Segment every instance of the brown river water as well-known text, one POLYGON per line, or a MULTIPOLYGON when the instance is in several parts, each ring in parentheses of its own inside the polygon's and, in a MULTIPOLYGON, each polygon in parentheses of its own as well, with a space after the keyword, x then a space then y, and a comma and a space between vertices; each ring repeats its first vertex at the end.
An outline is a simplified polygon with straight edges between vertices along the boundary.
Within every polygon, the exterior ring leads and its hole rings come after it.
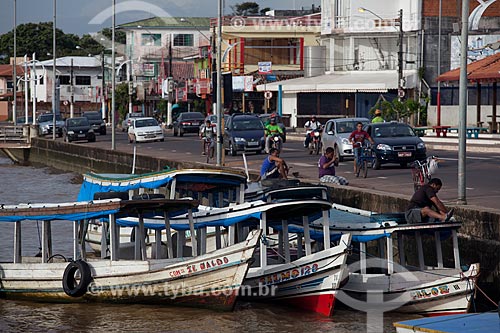
MULTIPOLYGON (((0 299, 0 332, 82 332, 105 331, 150 332, 301 332, 332 332, 339 333, 380 331, 366 324, 366 313, 340 309, 330 318, 285 307, 272 304, 248 303, 239 302, 233 312, 225 313, 206 310, 160 306, 105 304, 50 304, 0 299)), ((43 167, 27 167, 15 166, 7 159, 0 156, 0 204, 59 202, 76 200, 80 185, 77 181, 80 175, 60 172, 43 167)), ((56 222, 52 226, 53 234, 54 253, 71 256, 71 237, 72 227, 70 223, 56 222), (60 242, 65 239, 69 241, 60 242)), ((39 232, 36 222, 23 226, 23 255, 35 255, 39 248, 39 232)), ((0 262, 12 259, 13 224, 0 222, 0 262)), ((383 332, 395 332, 391 323, 397 321, 416 318, 399 314, 385 314, 383 332)))

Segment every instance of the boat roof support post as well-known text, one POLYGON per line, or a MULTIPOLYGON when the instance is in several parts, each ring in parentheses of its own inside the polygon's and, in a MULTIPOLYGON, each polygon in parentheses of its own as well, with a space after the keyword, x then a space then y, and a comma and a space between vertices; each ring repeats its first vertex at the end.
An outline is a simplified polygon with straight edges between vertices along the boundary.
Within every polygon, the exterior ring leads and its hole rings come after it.
POLYGON ((215 238, 216 244, 216 249, 220 249, 222 248, 221 236, 221 228, 220 226, 216 226, 215 229, 215 234, 216 240, 215 238))
POLYGON ((224 202, 223 192, 219 192, 218 195, 218 207, 220 208, 224 207, 223 201, 224 202))
POLYGON ((289 263, 291 262, 290 253, 289 232, 288 231, 288 221, 286 220, 282 220, 283 240, 284 247, 284 251, 285 263, 289 263))
POLYGON ((460 269, 460 260, 458 244, 458 239, 457 232, 456 230, 452 230, 453 249, 455 266, 456 269, 460 269))
POLYGON ((197 256, 197 241, 194 226, 194 222, 192 209, 189 209, 188 212, 189 224, 191 236, 191 242, 192 252, 192 256, 195 257, 197 256))
POLYGON ((208 202, 208 206, 210 207, 214 207, 214 203, 213 194, 212 192, 209 192, 207 196, 208 202))
POLYGON ((241 205, 244 201, 245 185, 245 184, 241 183, 243 184, 240 184, 239 196, 238 197, 238 201, 241 205))
POLYGON ((311 243, 310 231, 309 224, 309 220, 308 216, 303 216, 303 227, 304 233, 305 251, 305 255, 308 256, 312 254, 311 243))
POLYGON ((391 238, 390 236, 386 238, 387 254, 387 266, 388 274, 390 275, 394 273, 393 248, 393 243, 392 236, 391 238))
POLYGON ((400 265, 405 266, 406 264, 405 247, 404 236, 402 233, 398 233, 397 235, 398 239, 398 249, 399 253, 400 265))
POLYGON ((206 254, 207 250, 207 227, 203 227, 203 228, 198 229, 199 243, 199 253, 202 254, 206 254))
POLYGON ((51 255, 50 242, 49 237, 50 239, 50 221, 43 221, 42 224, 42 263, 47 263, 50 256, 51 255))
POLYGON ((359 243, 360 253, 360 270, 361 274, 366 274, 366 243, 362 242, 359 243))
POLYGON ((178 179, 174 178, 171 183, 170 190, 170 199, 175 199, 176 195, 176 186, 177 180, 178 179))
POLYGON ((117 229, 116 218, 115 214, 109 214, 109 218, 110 240, 110 257, 111 261, 117 261, 118 259, 118 251, 119 247, 117 245, 117 241, 119 237, 117 237, 117 229))
POLYGON ((301 233, 297 233, 297 259, 301 258, 303 255, 302 242, 303 244, 303 238, 301 233))
POLYGON ((323 210, 322 213, 323 235, 324 233, 324 248, 325 250, 330 248, 330 228, 328 212, 327 210, 323 210))
POLYGON ((130 200, 134 195, 134 190, 132 189, 128 191, 129 197, 130 200))
POLYGON ((103 259, 107 257, 108 255, 109 247, 108 243, 109 227, 108 223, 102 222, 101 244, 101 259, 103 259))
POLYGON ((177 257, 180 258, 184 256, 184 248, 186 237, 186 231, 182 230, 178 230, 177 233, 177 257))
POLYGON ((21 221, 16 221, 14 225, 14 255, 13 262, 16 263, 21 263, 22 261, 22 242, 21 225, 21 221))
POLYGON ((78 238, 80 227, 81 229, 80 225, 84 222, 80 220, 73 222, 73 256, 74 260, 77 260, 78 259, 79 251, 79 236, 78 238))
POLYGON ((263 272, 266 269, 267 265, 267 247, 266 243, 267 239, 267 211, 266 213, 265 211, 261 213, 260 226, 261 231, 262 229, 262 240, 264 240, 260 242, 260 267, 263 272))
POLYGON ((145 238, 146 236, 144 224, 144 217, 142 213, 139 213, 138 217, 139 223, 138 234, 135 236, 139 238, 140 246, 140 248, 141 260, 145 260, 147 259, 146 248, 146 242, 145 238))
POLYGON ((236 229, 234 225, 230 225, 228 229, 229 245, 230 246, 235 244, 236 229))
POLYGON ((172 234, 170 220, 167 211, 164 211, 164 218, 165 228, 167 243, 167 257, 170 259, 174 258, 173 245, 172 238, 172 234))
POLYGON ((443 259, 442 249, 441 245, 440 232, 438 231, 437 230, 434 234, 436 250, 437 260, 437 267, 440 268, 444 268, 443 259))
POLYGON ((415 234, 417 246, 418 260, 419 264, 419 268, 422 270, 424 270, 425 266, 423 250, 423 247, 421 233, 418 231, 416 231, 415 234))
POLYGON ((80 259, 85 260, 86 258, 85 244, 86 235, 88 230, 89 220, 87 219, 85 219, 81 221, 80 226, 80 259))
POLYGON ((284 255, 284 244, 283 229, 278 231, 278 259, 279 263, 284 263, 284 259, 283 261, 284 255))
POLYGON ((135 239, 134 240, 134 260, 139 260, 139 259, 141 255, 140 250, 139 231, 139 226, 134 226, 132 231, 134 234, 135 239))
POLYGON ((159 229, 155 229, 155 254, 154 259, 161 259, 161 244, 162 231, 159 229))

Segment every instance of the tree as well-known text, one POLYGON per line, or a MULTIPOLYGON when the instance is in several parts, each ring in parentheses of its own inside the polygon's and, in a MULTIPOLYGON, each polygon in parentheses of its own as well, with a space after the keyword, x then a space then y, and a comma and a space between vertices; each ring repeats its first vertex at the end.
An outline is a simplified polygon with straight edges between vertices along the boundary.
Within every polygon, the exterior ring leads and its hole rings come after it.
POLYGON ((266 7, 260 10, 260 14, 264 16, 266 13, 267 12, 271 10, 271 9, 270 7, 266 7))
POLYGON ((259 5, 255 2, 244 2, 240 4, 234 4, 236 5, 230 7, 233 11, 233 15, 238 16, 244 16, 255 15, 259 14, 259 5))

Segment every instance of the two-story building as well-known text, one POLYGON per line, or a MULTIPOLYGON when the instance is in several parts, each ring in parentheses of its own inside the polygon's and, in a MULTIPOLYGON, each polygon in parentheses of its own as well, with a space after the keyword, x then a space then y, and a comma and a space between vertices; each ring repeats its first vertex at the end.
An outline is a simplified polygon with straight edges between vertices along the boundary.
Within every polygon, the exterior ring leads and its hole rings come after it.
MULTIPOLYGON (((11 119, 12 115, 13 87, 14 87, 13 78, 13 68, 14 58, 11 59, 11 64, 0 65, 0 121, 11 119)), ((17 89, 17 94, 16 102, 17 110, 23 106, 22 98, 24 97, 24 84, 18 84, 17 89)), ((24 76, 24 67, 19 64, 16 68, 16 74, 18 78, 24 76)), ((25 60, 22 58, 17 58, 17 63, 20 64, 25 60)), ((18 111, 17 116, 20 116, 20 111, 18 111)))

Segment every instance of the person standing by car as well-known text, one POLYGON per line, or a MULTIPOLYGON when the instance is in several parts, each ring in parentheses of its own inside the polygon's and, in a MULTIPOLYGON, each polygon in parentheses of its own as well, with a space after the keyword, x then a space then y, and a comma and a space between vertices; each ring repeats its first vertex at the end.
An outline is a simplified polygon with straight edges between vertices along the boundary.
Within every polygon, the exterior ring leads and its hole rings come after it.
POLYGON ((277 125, 276 118, 271 116, 269 124, 268 123, 265 127, 265 134, 266 138, 265 147, 266 152, 270 153, 271 141, 273 137, 275 134, 279 134, 281 139, 281 135, 283 134, 283 130, 277 125))
POLYGON ((453 215, 454 209, 448 210, 437 196, 438 191, 442 188, 442 181, 438 178, 433 178, 426 184, 416 191, 412 197, 405 213, 405 217, 408 223, 417 223, 430 222, 431 218, 440 220, 447 223, 453 215))
POLYGON ((202 141, 202 155, 206 155, 205 148, 205 142, 208 141, 210 142, 210 146, 209 149, 210 153, 210 157, 213 158, 214 150, 214 140, 216 133, 215 126, 212 126, 211 122, 208 118, 203 126, 201 126, 200 131, 200 138, 202 141))
POLYGON ((309 134, 310 132, 321 129, 322 124, 318 121, 316 119, 315 115, 313 115, 310 120, 305 123, 306 135, 304 143, 304 148, 307 148, 309 145, 311 138, 311 137, 309 134))
POLYGON ((288 170, 288 166, 287 166, 285 161, 279 157, 279 151, 275 148, 271 148, 268 155, 263 162, 261 168, 260 174, 261 180, 276 178, 287 179, 288 170))
POLYGON ((371 122, 374 123, 382 123, 386 121, 382 118, 382 114, 381 110, 377 109, 376 109, 374 113, 375 117, 373 118, 371 122))
POLYGON ((367 132, 362 129, 363 128, 363 124, 359 121, 356 125, 356 130, 355 130, 350 134, 349 138, 349 142, 353 144, 354 162, 354 172, 356 172, 357 165, 357 161, 361 153, 361 149, 365 140, 369 140, 372 144, 375 144, 373 140, 367 132))
POLYGON ((335 175, 335 167, 338 166, 338 159, 335 155, 333 147, 327 147, 325 152, 320 158, 318 162, 318 168, 319 178, 320 182, 325 183, 335 183, 343 185, 348 185, 348 182, 346 178, 335 175))

